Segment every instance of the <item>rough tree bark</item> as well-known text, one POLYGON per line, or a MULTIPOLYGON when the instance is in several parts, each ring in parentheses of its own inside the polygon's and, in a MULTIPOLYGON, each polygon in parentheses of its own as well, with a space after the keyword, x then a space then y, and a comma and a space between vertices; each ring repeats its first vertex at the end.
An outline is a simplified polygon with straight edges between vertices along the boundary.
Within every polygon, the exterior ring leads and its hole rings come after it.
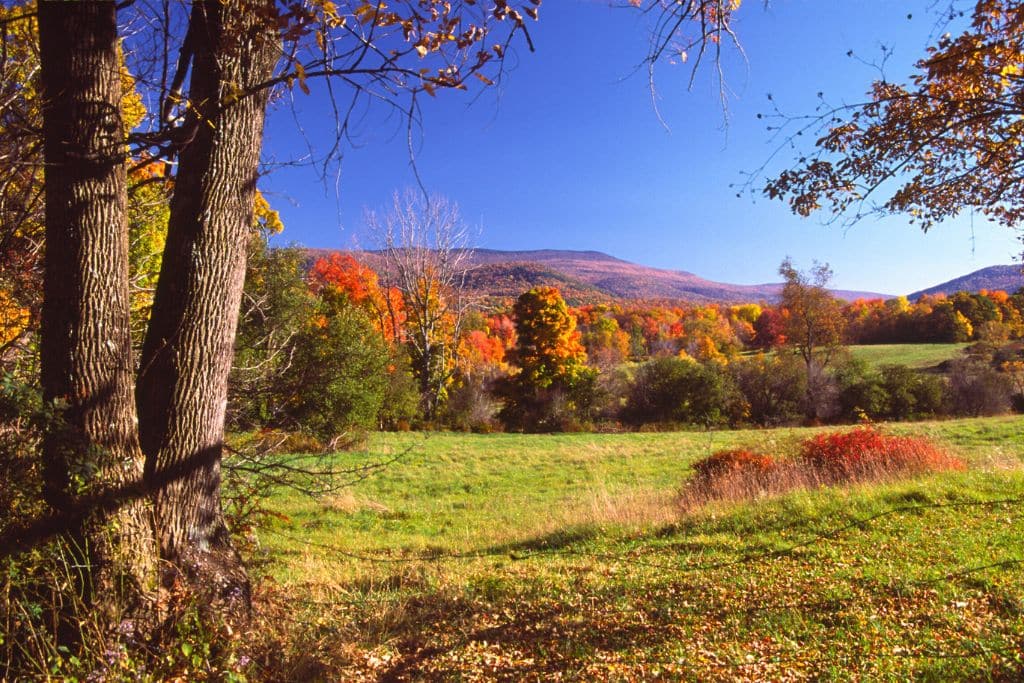
POLYGON ((185 129, 195 133, 181 149, 162 267, 142 356, 137 392, 142 446, 147 456, 146 477, 154 491, 156 529, 161 558, 168 561, 162 579, 165 587, 183 581, 229 616, 244 617, 248 611, 251 590, 243 563, 233 546, 222 514, 219 491, 228 377, 245 272, 246 250, 252 228, 255 187, 268 91, 246 94, 251 87, 270 78, 279 53, 271 5, 196 0, 191 17, 193 59, 189 91, 190 107, 185 129))
POLYGON ((110 2, 40 2, 38 11, 43 103, 46 231, 45 278, 41 330, 41 369, 44 398, 59 407, 57 424, 49 430, 43 446, 48 500, 71 530, 72 546, 92 570, 83 577, 86 594, 96 606, 113 608, 122 597, 140 597, 149 586, 156 560, 149 509, 141 495, 143 457, 138 440, 129 318, 128 251, 124 130, 120 110, 121 88, 115 4, 110 2))

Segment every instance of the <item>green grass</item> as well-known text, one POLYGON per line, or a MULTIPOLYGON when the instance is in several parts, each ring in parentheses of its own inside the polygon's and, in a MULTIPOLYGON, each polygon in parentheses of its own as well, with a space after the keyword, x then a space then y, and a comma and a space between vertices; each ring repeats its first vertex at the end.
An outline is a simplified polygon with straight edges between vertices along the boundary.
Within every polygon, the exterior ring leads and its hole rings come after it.
POLYGON ((879 345, 860 345, 847 347, 853 356, 863 360, 874 366, 891 365, 905 365, 913 368, 922 369, 934 367, 943 362, 958 357, 969 344, 883 344, 879 345))
POLYGON ((903 482, 804 492, 748 503, 719 504, 682 516, 673 500, 693 461, 717 449, 742 444, 773 452, 785 451, 809 433, 806 429, 689 433, 529 436, 518 435, 388 434, 373 437, 371 452, 337 455, 338 464, 350 466, 401 453, 401 461, 321 502, 283 493, 272 503, 286 516, 259 533, 263 548, 252 557, 261 581, 261 619, 278 636, 264 676, 339 679, 571 679, 575 680, 819 678, 828 679, 1012 679, 1021 673, 1024 626, 1024 418, 1014 417, 896 425, 892 432, 931 435, 970 464, 967 472, 938 474, 903 482))

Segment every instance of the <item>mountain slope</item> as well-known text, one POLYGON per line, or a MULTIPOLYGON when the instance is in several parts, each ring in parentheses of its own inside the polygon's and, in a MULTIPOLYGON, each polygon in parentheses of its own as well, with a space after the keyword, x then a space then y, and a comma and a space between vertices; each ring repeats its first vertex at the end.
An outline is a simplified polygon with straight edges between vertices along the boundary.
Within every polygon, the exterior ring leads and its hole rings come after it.
POLYGON ((908 295, 909 300, 913 300, 923 294, 952 293, 959 291, 977 292, 982 289, 991 290, 1002 290, 1012 294, 1018 289, 1024 286, 1024 276, 1021 265, 1009 265, 991 266, 908 295))
MULTIPOLYGON (((634 264, 596 251, 543 250, 529 251, 504 251, 481 249, 473 251, 473 264, 488 265, 515 263, 531 263, 552 270, 597 289, 614 298, 629 299, 660 299, 696 302, 720 302, 729 303, 771 301, 777 300, 782 287, 781 283, 742 285, 714 282, 685 271, 667 270, 634 264)), ((863 298, 892 298, 888 295, 864 292, 835 291, 835 295, 845 299, 863 298)), ((487 288, 484 278, 479 278, 477 287, 487 288)), ((555 284, 544 282, 537 284, 555 284)))
POLYGON ((571 306, 579 306, 588 304, 607 303, 616 298, 599 288, 581 281, 540 263, 532 262, 496 262, 475 264, 467 276, 467 283, 470 290, 489 298, 501 300, 513 300, 524 292, 538 286, 553 286, 559 289, 562 295, 571 306))
MULTIPOLYGON (((470 288, 479 295, 504 299, 513 298, 533 287, 547 285, 558 287, 569 302, 575 305, 618 299, 671 300, 699 303, 744 303, 777 300, 782 288, 782 283, 743 285, 714 282, 689 272, 655 268, 632 263, 595 251, 550 250, 506 251, 487 249, 472 250, 470 258, 472 269, 469 275, 470 288)), ((891 295, 856 291, 832 290, 837 297, 849 300, 860 298, 891 298, 891 295)), ((371 267, 378 268, 382 265, 380 252, 363 251, 351 253, 371 267)), ((320 249, 307 249, 310 258, 323 256, 333 250, 320 249)))

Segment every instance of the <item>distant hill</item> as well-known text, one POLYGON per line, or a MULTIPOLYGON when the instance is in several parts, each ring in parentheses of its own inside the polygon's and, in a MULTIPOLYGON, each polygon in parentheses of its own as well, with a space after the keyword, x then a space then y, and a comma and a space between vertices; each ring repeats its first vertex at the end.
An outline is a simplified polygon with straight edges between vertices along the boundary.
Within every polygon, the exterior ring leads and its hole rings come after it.
MULTIPOLYGON (((780 283, 742 285, 714 282, 685 271, 668 270, 634 264, 596 251, 543 250, 527 251, 505 251, 478 249, 473 252, 473 263, 484 266, 519 264, 533 264, 538 268, 537 276, 550 271, 593 288, 612 298, 621 299, 655 299, 710 303, 714 302, 729 303, 772 301, 777 299, 782 287, 780 283)), ((868 298, 891 298, 891 295, 863 292, 835 291, 835 295, 843 299, 868 298)), ((475 280, 477 289, 487 290, 491 287, 484 276, 475 280)), ((531 286, 539 284, 558 284, 538 277, 531 286)))
POLYGON ((924 294, 952 293, 960 291, 977 292, 982 289, 991 290, 1002 290, 1012 294, 1024 285, 1024 276, 1021 265, 1007 265, 991 266, 908 295, 909 300, 913 300, 924 294))
POLYGON ((616 297, 594 286, 536 262, 495 262, 477 264, 468 272, 467 282, 471 290, 492 299, 501 300, 513 300, 524 292, 541 285, 557 287, 570 306, 579 306, 588 304, 607 303, 613 301, 616 297))
MULTIPOLYGON (((469 276, 470 287, 477 293, 491 298, 510 299, 535 286, 546 285, 557 286, 572 305, 615 300, 672 300, 699 303, 741 303, 777 300, 782 288, 782 283, 743 285, 714 282, 689 272, 655 268, 632 263, 595 251, 546 250, 512 251, 477 249, 472 252, 471 261, 474 267, 469 276)), ((832 290, 837 297, 848 300, 859 298, 893 298, 889 295, 867 292, 832 290)), ((380 254, 372 252, 359 252, 356 256, 372 267, 378 267, 380 254)), ((323 255, 331 250, 309 249, 310 257, 323 255)))

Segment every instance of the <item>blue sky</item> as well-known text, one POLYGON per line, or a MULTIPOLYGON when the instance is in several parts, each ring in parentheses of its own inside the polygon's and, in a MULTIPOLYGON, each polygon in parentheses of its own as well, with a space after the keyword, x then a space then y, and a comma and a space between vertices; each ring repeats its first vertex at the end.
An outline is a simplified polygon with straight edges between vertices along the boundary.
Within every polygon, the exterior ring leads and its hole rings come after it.
MULTIPOLYGON (((530 26, 537 52, 516 51, 501 86, 480 94, 446 93, 423 103, 423 128, 416 138, 416 166, 426 187, 459 203, 466 221, 480 230, 476 246, 500 249, 594 249, 644 265, 689 271, 713 280, 748 284, 778 280, 777 265, 788 254, 803 268, 814 259, 832 264, 835 287, 899 294, 917 290, 985 266, 1010 262, 1021 249, 1012 231, 966 215, 923 235, 900 217, 864 221, 847 230, 791 215, 783 204, 736 191, 746 171, 780 169, 794 157, 789 150, 769 161, 778 144, 757 114, 769 112, 768 92, 787 114, 811 113, 820 90, 833 102, 856 101, 878 71, 846 53, 851 50, 865 61, 877 61, 882 43, 894 49, 885 69, 890 80, 904 76, 929 43, 937 19, 926 11, 932 0, 893 2, 886 0, 774 0, 766 10, 761 2, 746 0, 734 23, 747 58, 730 51, 723 62, 730 93, 726 123, 709 70, 687 91, 688 67, 663 65, 657 74, 658 106, 670 130, 660 123, 652 105, 646 73, 633 70, 646 53, 646 26, 636 14, 599 0, 545 0, 539 22, 530 26)), ((322 247, 369 246, 362 228, 363 209, 385 207, 392 192, 415 184, 402 120, 373 108, 358 118, 355 147, 346 148, 339 175, 324 181, 315 168, 300 166, 278 169, 261 182, 287 227, 279 242, 322 247)), ((279 107, 268 122, 266 155, 282 161, 304 154, 306 147, 288 107, 279 107)), ((315 89, 310 96, 294 93, 297 116, 309 141, 329 139, 333 124, 322 93, 315 89)))

